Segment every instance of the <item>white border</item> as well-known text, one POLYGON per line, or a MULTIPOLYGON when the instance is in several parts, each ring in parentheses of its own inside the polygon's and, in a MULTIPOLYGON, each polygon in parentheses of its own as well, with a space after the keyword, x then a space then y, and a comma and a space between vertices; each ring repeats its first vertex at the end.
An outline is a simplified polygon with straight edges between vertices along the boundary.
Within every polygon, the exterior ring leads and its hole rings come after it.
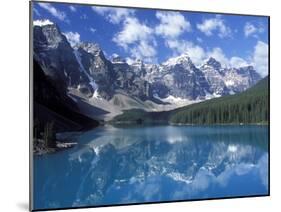
MULTIPOLYGON (((29 78, 28 74, 29 56, 29 23, 29 3, 27 0, 1 1, 1 10, 0 14, 1 28, 1 49, 0 53, 1 63, 1 75, 0 79, 1 99, 1 142, 0 146, 1 150, 0 158, 1 178, 0 182, 1 194, 1 198, 0 211, 11 211, 15 212, 28 210, 28 184, 29 180, 28 165, 28 146, 29 128, 28 124, 29 114, 28 115, 29 107, 28 101, 29 89, 29 78)), ((67 0, 67 2, 77 2, 81 3, 102 4, 126 6, 162 8, 217 12, 237 13, 242 14, 271 15, 271 197, 267 197, 191 202, 132 206, 86 209, 80 209, 74 211, 119 211, 126 212, 147 210, 152 211, 158 210, 165 211, 210 211, 215 210, 216 212, 247 211, 279 211, 281 200, 281 188, 280 183, 281 175, 280 161, 281 141, 279 137, 278 131, 280 131, 280 106, 281 91, 279 82, 281 79, 281 50, 280 45, 281 39, 280 26, 281 15, 279 1, 272 0, 168 0, 67 0)))

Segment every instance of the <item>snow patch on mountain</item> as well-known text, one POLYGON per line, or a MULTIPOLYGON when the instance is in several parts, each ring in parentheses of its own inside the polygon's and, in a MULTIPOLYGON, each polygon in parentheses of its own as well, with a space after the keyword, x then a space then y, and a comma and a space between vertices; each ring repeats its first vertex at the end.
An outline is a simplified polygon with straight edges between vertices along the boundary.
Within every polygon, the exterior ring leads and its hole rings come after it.
MULTIPOLYGON (((176 105, 178 107, 185 106, 190 104, 195 103, 195 101, 192 101, 190 100, 179 97, 176 97, 172 95, 168 95, 168 96, 164 98, 160 98, 157 94, 154 94, 154 98, 158 99, 163 102, 165 103, 169 103, 173 105, 176 105)), ((197 100, 196 103, 197 102, 198 102, 197 100)))
POLYGON ((45 20, 37 20, 33 21, 33 25, 36 26, 40 26, 40 27, 48 25, 53 25, 54 23, 47 19, 43 19, 45 20))
POLYGON ((236 83, 234 81, 230 79, 230 80, 225 81, 226 86, 232 86, 236 83))
MULTIPOLYGON (((214 93, 212 94, 208 92, 206 92, 205 100, 209 100, 209 99, 221 97, 222 95, 218 93, 214 93)), ((199 98, 198 100, 200 100, 199 98)))
POLYGON ((92 76, 89 75, 89 74, 84 67, 81 61, 81 55, 78 50, 74 50, 73 52, 80 67, 80 71, 86 73, 84 74, 88 77, 89 83, 93 89, 96 93, 96 94, 94 93, 95 96, 99 95, 98 94, 97 92, 98 86, 92 76))
POLYGON ((80 71, 82 72, 82 71, 86 72, 85 68, 84 67, 82 64, 81 59, 81 57, 80 53, 76 50, 73 51, 73 52, 80 67, 80 71))

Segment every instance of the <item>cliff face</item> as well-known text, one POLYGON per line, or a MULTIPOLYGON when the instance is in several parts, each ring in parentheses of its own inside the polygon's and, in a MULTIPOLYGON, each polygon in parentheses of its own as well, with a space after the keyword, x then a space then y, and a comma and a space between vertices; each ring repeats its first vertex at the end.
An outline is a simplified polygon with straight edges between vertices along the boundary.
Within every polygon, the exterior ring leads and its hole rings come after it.
POLYGON ((41 132, 47 122, 54 122, 54 127, 57 131, 78 130, 89 127, 94 127, 98 126, 98 122, 82 114, 74 101, 65 93, 65 89, 63 84, 59 84, 59 81, 52 81, 49 77, 45 75, 43 71, 36 61, 34 61, 34 67, 33 72, 34 74, 33 89, 34 105, 33 103, 34 115, 34 121, 38 123, 41 132))

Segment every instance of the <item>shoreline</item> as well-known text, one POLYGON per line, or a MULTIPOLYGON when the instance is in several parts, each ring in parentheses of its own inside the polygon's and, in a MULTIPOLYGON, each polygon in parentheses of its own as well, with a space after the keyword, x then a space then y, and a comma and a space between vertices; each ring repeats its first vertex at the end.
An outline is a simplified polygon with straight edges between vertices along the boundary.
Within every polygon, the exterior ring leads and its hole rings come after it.
POLYGON ((169 125, 182 126, 200 126, 198 125, 203 126, 235 126, 233 125, 238 126, 247 126, 251 125, 258 126, 265 126, 270 124, 266 123, 223 123, 207 124, 193 124, 177 123, 169 123, 169 125))
POLYGON ((228 126, 269 126, 269 124, 267 123, 231 123, 209 124, 193 124, 173 123, 155 122, 138 124, 134 122, 119 122, 117 123, 107 123, 101 126, 91 129, 71 132, 59 133, 57 134, 58 138, 58 140, 56 140, 56 147, 47 147, 45 144, 43 139, 37 139, 33 138, 33 143, 36 139, 36 144, 33 145, 33 156, 42 156, 55 153, 75 147, 80 142, 74 141, 69 141, 74 139, 69 139, 69 137, 74 136, 76 136, 81 133, 86 132, 90 130, 106 128, 111 127, 132 127, 136 128, 159 126, 173 126, 184 127, 188 126, 193 127, 199 126, 203 127, 228 126))
POLYGON ((37 139, 33 138, 33 143, 35 139, 37 143, 37 144, 33 146, 33 152, 34 156, 42 156, 48 154, 50 154, 69 149, 75 147, 80 142, 74 141, 73 142, 73 138, 69 140, 69 137, 76 136, 84 132, 86 132, 92 130, 110 127, 136 127, 159 126, 177 126, 181 127, 188 126, 194 127, 199 126, 207 127, 214 126, 269 126, 269 124, 267 123, 227 123, 205 124, 191 124, 185 123, 151 122, 143 123, 139 124, 134 122, 128 121, 125 122, 118 122, 114 123, 110 122, 91 129, 69 132, 62 132, 57 134, 59 140, 56 141, 56 147, 46 147, 44 143, 43 139, 37 139))
POLYGON ((160 122, 162 121, 156 122, 149 122, 137 123, 133 121, 125 121, 123 122, 120 121, 116 122, 110 122, 106 124, 112 126, 117 125, 118 126, 125 125, 141 126, 150 125, 162 125, 179 126, 234 126, 232 125, 239 126, 245 126, 249 125, 260 126, 269 126, 269 123, 220 123, 206 124, 188 123, 182 123, 164 122, 160 122))

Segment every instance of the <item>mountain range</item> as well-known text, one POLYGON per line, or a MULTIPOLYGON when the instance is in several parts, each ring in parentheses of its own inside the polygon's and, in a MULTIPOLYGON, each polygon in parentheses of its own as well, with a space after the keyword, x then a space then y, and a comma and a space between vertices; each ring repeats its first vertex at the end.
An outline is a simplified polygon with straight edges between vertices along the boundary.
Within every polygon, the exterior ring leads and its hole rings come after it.
POLYGON ((253 66, 235 67, 227 68, 222 66, 220 62, 215 58, 211 57, 207 60, 199 67, 195 66, 187 52, 179 56, 170 58, 166 61, 160 64, 147 64, 138 59, 129 64, 120 55, 114 55, 109 59, 97 43, 83 42, 71 45, 64 34, 60 30, 58 25, 49 21, 44 21, 36 20, 33 26, 34 48, 34 60, 42 69, 45 75, 52 81, 53 85, 58 91, 67 95, 76 105, 81 113, 89 117, 102 120, 108 120, 117 115, 122 114, 123 110, 136 109, 141 109, 147 111, 162 111, 169 110, 188 105, 194 103, 218 97, 240 93, 256 84, 261 78, 253 66))

